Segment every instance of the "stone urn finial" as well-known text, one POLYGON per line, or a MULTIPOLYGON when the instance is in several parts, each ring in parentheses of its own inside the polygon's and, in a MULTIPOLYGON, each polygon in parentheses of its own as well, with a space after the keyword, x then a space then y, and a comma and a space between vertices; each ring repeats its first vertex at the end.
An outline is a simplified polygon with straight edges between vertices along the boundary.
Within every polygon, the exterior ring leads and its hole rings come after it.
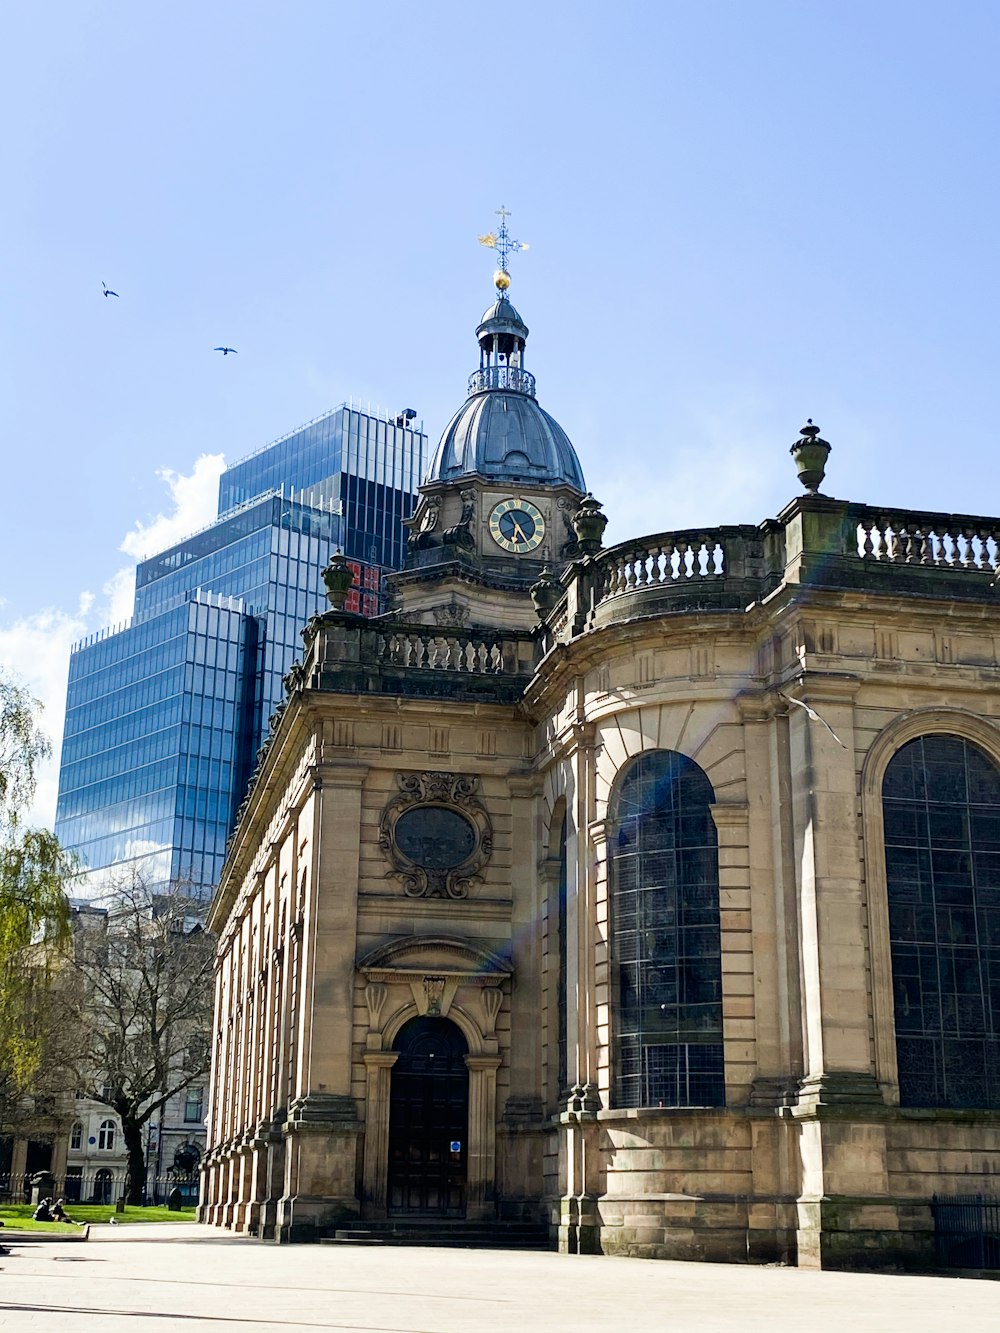
POLYGON ((801 482, 809 494, 816 495, 825 475, 825 466, 831 450, 830 444, 819 437, 819 427, 815 426, 811 417, 801 429, 800 438, 794 442, 790 449, 801 482))
POLYGON ((595 554, 601 547, 603 534, 608 521, 607 516, 603 513, 601 505, 589 491, 581 501, 571 521, 582 554, 595 554))
POLYGON ((550 564, 546 563, 539 578, 529 589, 535 611, 540 621, 544 622, 550 612, 562 597, 563 589, 550 564))
POLYGON ((345 555, 338 551, 331 558, 330 562, 322 572, 322 576, 330 603, 334 610, 343 611, 348 593, 354 584, 355 576, 349 566, 345 555))

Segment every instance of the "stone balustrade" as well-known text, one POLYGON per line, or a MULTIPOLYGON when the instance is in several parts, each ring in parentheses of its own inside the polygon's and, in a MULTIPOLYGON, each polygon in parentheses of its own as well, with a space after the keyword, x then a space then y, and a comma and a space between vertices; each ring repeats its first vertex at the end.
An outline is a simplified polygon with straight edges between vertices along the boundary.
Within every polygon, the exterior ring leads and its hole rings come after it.
POLYGON ((703 580, 719 580, 733 573, 734 556, 739 566, 739 575, 744 577, 748 545, 760 546, 760 533, 754 525, 691 530, 658 535, 624 543, 600 554, 595 561, 602 585, 601 597, 609 597, 643 588, 703 580))
POLYGON ((545 620, 543 650, 594 628, 637 616, 677 612, 742 610, 769 595, 782 584, 904 593, 967 599, 997 596, 1000 591, 1000 519, 872 507, 809 495, 792 502, 778 517, 756 525, 726 526, 658 534, 626 542, 575 561, 563 578, 566 594, 545 620))
POLYGON ((392 694, 481 698, 498 702, 516 700, 533 671, 539 655, 538 635, 529 631, 476 630, 463 627, 404 622, 390 618, 370 620, 354 614, 332 611, 314 618, 304 630, 305 651, 302 663, 292 668, 285 680, 289 693, 305 688, 318 688, 339 693, 392 694))
POLYGON ((549 649, 594 628, 642 615, 744 610, 783 584, 892 592, 917 591, 923 596, 994 598, 1000 588, 1000 519, 878 508, 809 495, 792 502, 778 517, 760 524, 691 529, 638 538, 573 560, 562 577, 565 592, 537 632, 472 630, 465 627, 400 622, 329 613, 316 619, 306 634, 308 655, 299 677, 333 690, 514 698, 549 649))
POLYGON ((530 635, 522 635, 472 631, 463 629, 421 625, 400 625, 389 623, 384 626, 373 625, 362 630, 361 660, 384 666, 421 670, 449 671, 467 674, 514 675, 530 672, 534 658, 534 641, 530 635))
POLYGON ((930 566, 952 570, 967 570, 995 574, 998 568, 998 544, 1000 540, 1000 520, 966 515, 938 514, 850 505, 849 516, 857 520, 858 555, 863 560, 894 564, 930 566))

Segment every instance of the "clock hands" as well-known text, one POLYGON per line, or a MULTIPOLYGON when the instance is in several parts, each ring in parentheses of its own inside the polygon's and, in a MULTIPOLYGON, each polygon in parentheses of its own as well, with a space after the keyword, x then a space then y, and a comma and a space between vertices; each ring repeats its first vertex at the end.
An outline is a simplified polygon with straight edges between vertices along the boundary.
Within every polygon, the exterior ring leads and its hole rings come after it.
POLYGON ((500 547, 513 554, 528 554, 542 543, 545 530, 545 520, 543 514, 529 502, 518 498, 511 498, 499 502, 492 510, 489 521, 490 534, 500 547))

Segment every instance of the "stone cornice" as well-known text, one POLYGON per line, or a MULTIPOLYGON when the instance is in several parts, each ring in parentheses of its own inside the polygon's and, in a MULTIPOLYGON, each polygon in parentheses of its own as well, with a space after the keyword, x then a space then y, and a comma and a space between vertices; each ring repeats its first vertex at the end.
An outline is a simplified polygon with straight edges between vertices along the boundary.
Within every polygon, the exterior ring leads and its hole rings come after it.
POLYGON ((860 676, 847 672, 827 672, 807 669, 796 673, 793 677, 774 689, 776 693, 782 693, 796 699, 825 703, 849 702, 855 698, 863 683, 860 676))

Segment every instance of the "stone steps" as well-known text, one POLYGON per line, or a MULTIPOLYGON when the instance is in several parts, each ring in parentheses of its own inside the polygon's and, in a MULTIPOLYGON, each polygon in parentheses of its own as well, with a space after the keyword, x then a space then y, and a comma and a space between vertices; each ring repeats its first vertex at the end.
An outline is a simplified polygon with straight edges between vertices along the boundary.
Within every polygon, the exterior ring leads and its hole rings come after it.
POLYGON ((401 1219, 351 1224, 337 1229, 332 1236, 322 1238, 320 1244, 410 1246, 423 1246, 439 1248, 485 1248, 492 1249, 549 1250, 553 1248, 547 1225, 528 1222, 492 1221, 471 1222, 448 1219, 401 1219))

